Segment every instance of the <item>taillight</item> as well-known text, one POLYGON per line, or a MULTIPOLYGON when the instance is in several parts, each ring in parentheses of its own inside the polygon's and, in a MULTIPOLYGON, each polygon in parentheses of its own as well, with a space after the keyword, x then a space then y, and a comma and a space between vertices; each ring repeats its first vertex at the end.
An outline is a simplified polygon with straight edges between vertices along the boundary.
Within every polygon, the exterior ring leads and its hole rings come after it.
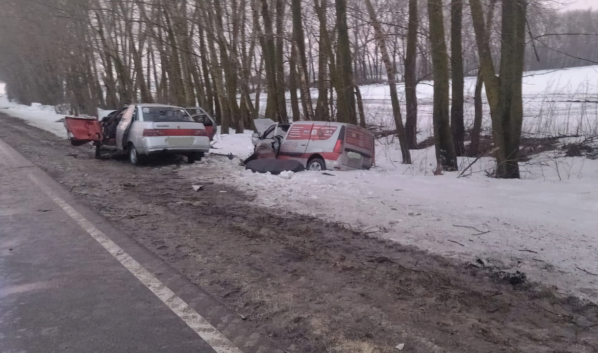
POLYGON ((342 154, 342 149, 345 137, 345 126, 342 126, 339 134, 338 139, 335 145, 333 152, 336 153, 342 154))
POLYGON ((193 130, 193 136, 208 136, 207 131, 202 129, 195 129, 197 130, 193 130))
POLYGON ((162 136, 164 135, 164 131, 163 130, 155 129, 144 129, 143 132, 143 136, 146 137, 151 137, 162 136))
POLYGON ((335 153, 342 153, 342 145, 343 141, 339 139, 340 140, 337 140, 336 144, 333 151, 335 153))

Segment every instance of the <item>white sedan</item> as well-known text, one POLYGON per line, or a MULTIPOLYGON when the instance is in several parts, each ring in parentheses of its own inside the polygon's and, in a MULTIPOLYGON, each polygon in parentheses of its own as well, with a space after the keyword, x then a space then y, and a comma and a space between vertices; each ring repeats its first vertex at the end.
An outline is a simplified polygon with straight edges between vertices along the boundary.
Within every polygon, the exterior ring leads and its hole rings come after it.
POLYGON ((96 146, 96 156, 100 157, 102 149, 108 149, 128 152, 130 164, 139 165, 147 155, 164 153, 185 155, 190 163, 202 158, 210 149, 210 142, 208 134, 203 124, 195 122, 184 108, 157 104, 134 104, 110 114, 101 121, 88 119, 67 117, 65 123, 72 143, 78 145, 93 141, 96 146))

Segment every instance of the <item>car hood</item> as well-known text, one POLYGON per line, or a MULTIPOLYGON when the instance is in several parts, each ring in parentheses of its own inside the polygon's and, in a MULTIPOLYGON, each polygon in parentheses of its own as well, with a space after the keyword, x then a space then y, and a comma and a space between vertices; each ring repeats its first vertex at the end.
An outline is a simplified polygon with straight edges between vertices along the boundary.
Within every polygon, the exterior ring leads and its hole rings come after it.
POLYGON ((264 132, 271 126, 277 123, 270 119, 255 119, 254 122, 257 131, 260 135, 264 132))

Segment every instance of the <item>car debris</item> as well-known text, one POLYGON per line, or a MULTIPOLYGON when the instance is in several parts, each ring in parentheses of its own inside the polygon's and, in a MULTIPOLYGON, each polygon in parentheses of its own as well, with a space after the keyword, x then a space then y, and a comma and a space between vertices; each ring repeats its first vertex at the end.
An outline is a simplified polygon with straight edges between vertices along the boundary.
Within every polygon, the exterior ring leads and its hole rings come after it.
POLYGON ((294 160, 265 159, 258 159, 248 162, 246 166, 246 170, 250 170, 254 172, 261 173, 269 173, 273 175, 278 175, 284 172, 300 172, 306 170, 301 162, 294 160))
POLYGON ((96 148, 96 158, 104 158, 104 151, 115 152, 128 152, 130 164, 136 165, 141 164, 147 155, 165 153, 185 155, 189 164, 199 160, 210 150, 210 138, 204 125, 194 121, 186 110, 180 107, 156 104, 133 104, 109 114, 101 120, 91 117, 66 117, 64 123, 67 130, 67 134, 72 145, 79 146, 92 142, 96 148))
POLYGON ((201 191, 199 190, 204 190, 203 186, 201 185, 192 185, 192 189, 196 192, 201 191))

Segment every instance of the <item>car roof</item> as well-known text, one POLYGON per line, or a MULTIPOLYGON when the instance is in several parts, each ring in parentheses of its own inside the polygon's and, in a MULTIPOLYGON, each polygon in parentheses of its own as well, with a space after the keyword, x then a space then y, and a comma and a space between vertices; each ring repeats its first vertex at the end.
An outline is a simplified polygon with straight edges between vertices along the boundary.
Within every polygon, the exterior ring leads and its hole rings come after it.
POLYGON ((185 109, 179 106, 176 106, 164 104, 150 103, 141 103, 139 104, 135 104, 139 107, 165 107, 172 108, 185 109))

